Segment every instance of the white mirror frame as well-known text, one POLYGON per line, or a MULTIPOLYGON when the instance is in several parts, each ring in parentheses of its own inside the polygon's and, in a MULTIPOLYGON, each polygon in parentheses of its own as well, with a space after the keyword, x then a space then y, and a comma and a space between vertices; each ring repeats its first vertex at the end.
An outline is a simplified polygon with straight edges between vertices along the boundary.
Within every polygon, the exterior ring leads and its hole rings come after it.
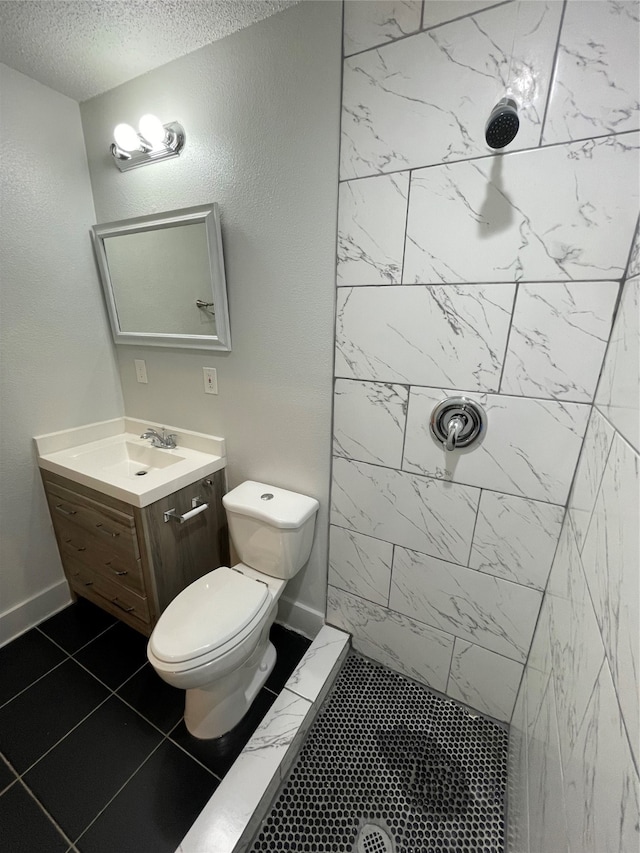
POLYGON ((231 339, 222 243, 218 205, 214 203, 109 223, 99 224, 92 227, 91 234, 115 343, 152 346, 231 351, 231 339), (214 309, 217 335, 193 335, 147 332, 125 332, 120 329, 113 287, 106 255, 104 242, 105 238, 164 228, 169 226, 202 222, 206 228, 214 309))

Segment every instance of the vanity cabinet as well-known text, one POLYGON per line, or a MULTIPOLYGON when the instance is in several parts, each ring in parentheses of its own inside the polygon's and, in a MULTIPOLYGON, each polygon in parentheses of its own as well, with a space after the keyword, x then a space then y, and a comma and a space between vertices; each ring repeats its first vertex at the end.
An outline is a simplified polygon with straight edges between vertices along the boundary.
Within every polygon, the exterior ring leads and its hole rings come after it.
POLYGON ((225 489, 224 469, 220 470, 144 508, 138 508, 84 486, 51 472, 41 469, 46 496, 66 577, 73 593, 88 599, 144 634, 149 635, 162 612, 179 592, 195 580, 218 566, 229 564, 228 532, 222 499, 225 489), (194 504, 207 503, 207 509, 181 523, 172 516, 165 522, 165 513, 172 509, 177 516, 189 512, 194 504))

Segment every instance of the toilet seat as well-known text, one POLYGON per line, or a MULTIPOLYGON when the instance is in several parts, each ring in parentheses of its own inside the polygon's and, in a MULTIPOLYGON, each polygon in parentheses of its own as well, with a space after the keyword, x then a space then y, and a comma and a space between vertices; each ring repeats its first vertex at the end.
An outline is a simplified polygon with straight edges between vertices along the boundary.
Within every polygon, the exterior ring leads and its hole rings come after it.
POLYGON ((155 659, 171 671, 183 671, 204 665, 226 655, 246 640, 261 623, 270 606, 272 597, 266 583, 246 576, 228 567, 223 566, 198 579, 179 594, 162 614, 150 638, 149 649, 155 659))

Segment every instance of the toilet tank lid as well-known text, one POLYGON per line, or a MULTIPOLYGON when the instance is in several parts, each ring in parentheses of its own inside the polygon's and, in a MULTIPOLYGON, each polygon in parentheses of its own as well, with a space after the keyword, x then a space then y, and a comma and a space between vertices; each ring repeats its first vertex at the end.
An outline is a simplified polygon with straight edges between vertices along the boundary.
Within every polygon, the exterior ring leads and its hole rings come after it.
POLYGON ((222 497, 226 510, 258 519, 279 528, 298 528, 318 510, 320 504, 316 499, 290 491, 255 481, 245 481, 222 497))

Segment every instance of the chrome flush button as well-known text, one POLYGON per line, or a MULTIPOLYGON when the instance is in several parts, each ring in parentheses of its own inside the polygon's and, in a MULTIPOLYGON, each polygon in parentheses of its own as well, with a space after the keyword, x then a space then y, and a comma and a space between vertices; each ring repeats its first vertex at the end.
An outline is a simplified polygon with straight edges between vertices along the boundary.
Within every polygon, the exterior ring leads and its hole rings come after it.
POLYGON ((274 495, 271 493, 265 493, 261 495, 261 500, 266 501, 273 499, 274 495))

